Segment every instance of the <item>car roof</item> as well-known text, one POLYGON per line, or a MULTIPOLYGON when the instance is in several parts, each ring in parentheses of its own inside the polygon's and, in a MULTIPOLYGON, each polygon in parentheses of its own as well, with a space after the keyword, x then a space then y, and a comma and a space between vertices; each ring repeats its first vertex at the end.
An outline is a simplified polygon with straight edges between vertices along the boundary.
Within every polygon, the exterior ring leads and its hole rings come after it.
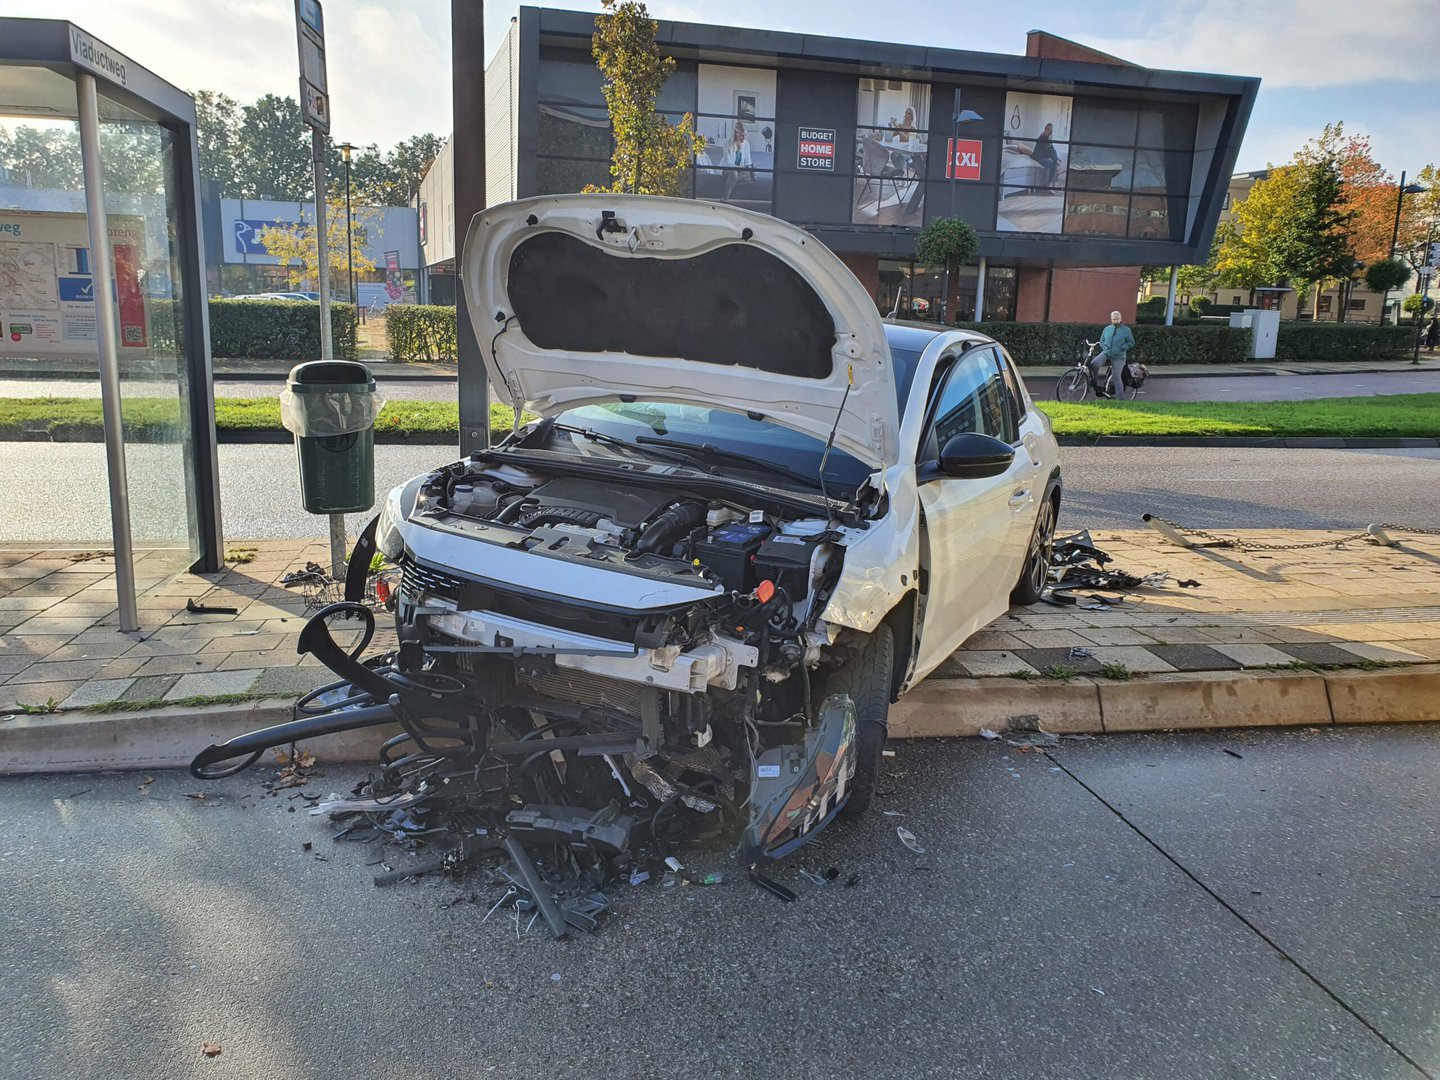
POLYGON ((907 320, 888 319, 884 322, 886 338, 891 347, 920 353, 937 337, 943 335, 951 336, 955 340, 968 340, 978 344, 990 344, 994 342, 993 338, 975 331, 944 326, 937 323, 907 320))

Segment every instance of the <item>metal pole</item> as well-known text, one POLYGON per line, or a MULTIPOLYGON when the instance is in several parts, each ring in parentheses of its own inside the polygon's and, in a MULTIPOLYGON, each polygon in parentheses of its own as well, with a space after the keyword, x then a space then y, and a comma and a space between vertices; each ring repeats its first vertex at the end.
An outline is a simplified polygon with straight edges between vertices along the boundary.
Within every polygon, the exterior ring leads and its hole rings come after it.
POLYGON ((978 258, 977 281, 977 289, 974 322, 979 323, 984 322, 984 308, 986 279, 988 267, 986 257, 982 255, 978 258))
MULTIPOLYGON (((318 288, 320 298, 321 342, 322 360, 334 361, 333 327, 331 321, 331 303, 326 206, 325 155, 324 137, 317 128, 312 133, 312 151, 314 174, 318 288)), ((344 515, 331 513, 329 517, 330 556, 332 576, 341 581, 346 573, 345 553, 346 544, 344 515)))
POLYGON ((1170 270, 1169 287, 1166 307, 1165 326, 1173 326, 1175 313, 1178 276, 1178 265, 1172 265, 1170 270))
POLYGON ((118 326, 104 193, 96 80, 91 74, 77 75, 77 99, 88 230, 97 320, 98 356, 119 622, 120 631, 136 631, 139 624, 121 402, 120 376, 117 337, 118 326))
POLYGON ((490 397, 484 355, 470 320, 463 287, 463 244, 474 215, 486 206, 485 110, 485 67, 484 0, 451 0, 453 163, 454 238, 456 257, 457 391, 460 418, 459 449, 465 455, 489 446, 489 415, 490 397))
MULTIPOLYGON (((1392 232, 1392 240, 1389 251, 1390 260, 1395 260, 1398 237, 1398 231, 1401 219, 1406 182, 1406 173, 1402 170, 1397 188, 1397 194, 1396 207, 1392 232)), ((1395 313, 1395 325, 1400 326, 1403 303, 1397 305, 1395 313)), ((1383 325, 1383 307, 1388 301, 1391 290, 1387 290, 1382 301, 1382 312, 1381 321, 1383 325)))
POLYGON ((351 165, 348 156, 344 163, 345 173, 347 245, 347 255, 349 299, 353 306, 357 304, 354 267, 353 260, 353 224, 351 202, 351 165))

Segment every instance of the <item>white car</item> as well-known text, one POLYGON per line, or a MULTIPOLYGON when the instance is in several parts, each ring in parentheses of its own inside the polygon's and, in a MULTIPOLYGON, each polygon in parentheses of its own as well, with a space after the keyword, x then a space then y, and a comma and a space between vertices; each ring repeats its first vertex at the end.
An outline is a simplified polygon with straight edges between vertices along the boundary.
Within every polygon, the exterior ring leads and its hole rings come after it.
MULTIPOLYGON (((704 800, 749 800, 744 848, 753 860, 791 851, 841 810, 862 811, 871 801, 892 703, 1013 602, 1034 603, 1044 585, 1062 480, 1056 441, 1003 348, 978 333, 886 324, 863 287, 832 251, 793 224, 727 206, 659 197, 567 194, 490 207, 473 220, 460 262, 467 305, 499 398, 537 416, 494 447, 396 487, 377 520, 376 546, 403 569, 395 614, 401 643, 397 667, 440 694, 442 679, 465 688, 434 708, 471 733, 473 754, 534 756, 538 744, 566 755, 566 788, 582 787, 588 755, 598 805, 613 779, 704 800)), ((352 660, 325 659, 362 687, 352 660)))

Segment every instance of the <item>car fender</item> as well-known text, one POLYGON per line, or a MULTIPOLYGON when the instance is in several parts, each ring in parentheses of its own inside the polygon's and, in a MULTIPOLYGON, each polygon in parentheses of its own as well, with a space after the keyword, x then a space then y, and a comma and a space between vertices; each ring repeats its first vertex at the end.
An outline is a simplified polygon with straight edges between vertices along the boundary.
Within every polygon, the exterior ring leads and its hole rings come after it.
POLYGON ((919 563, 919 504, 913 465, 891 467, 884 476, 889 511, 863 528, 844 529, 845 555, 841 571, 821 617, 828 623, 871 633, 915 586, 919 563))

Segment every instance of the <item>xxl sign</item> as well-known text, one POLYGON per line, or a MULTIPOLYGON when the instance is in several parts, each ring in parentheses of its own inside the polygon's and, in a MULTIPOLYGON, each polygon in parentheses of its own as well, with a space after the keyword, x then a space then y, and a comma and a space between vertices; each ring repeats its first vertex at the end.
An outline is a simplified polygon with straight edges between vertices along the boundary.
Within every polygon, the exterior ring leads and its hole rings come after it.
POLYGON ((834 172, 835 168, 836 146, 836 129, 800 128, 798 133, 797 160, 797 168, 801 170, 834 172))
POLYGON ((947 179, 979 180, 981 176, 982 144, 980 140, 952 139, 947 139, 947 154, 945 175, 947 179))

